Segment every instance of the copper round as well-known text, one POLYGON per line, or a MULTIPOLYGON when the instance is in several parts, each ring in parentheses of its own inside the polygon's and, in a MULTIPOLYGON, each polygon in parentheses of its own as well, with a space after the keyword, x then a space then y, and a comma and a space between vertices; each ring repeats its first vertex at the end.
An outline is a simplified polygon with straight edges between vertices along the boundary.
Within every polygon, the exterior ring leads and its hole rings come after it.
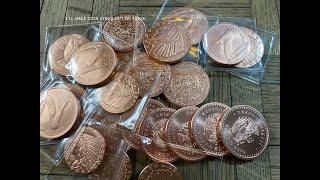
POLYGON ((70 66, 71 71, 74 78, 79 84, 86 85, 96 85, 103 82, 111 75, 117 64, 118 59, 114 51, 108 44, 101 42, 92 42, 84 45, 79 48, 74 54, 71 59, 70 66))
POLYGON ((145 108, 141 114, 139 118, 136 122, 132 133, 135 133, 133 134, 122 133, 124 138, 131 147, 136 150, 142 150, 141 139, 138 135, 140 135, 139 130, 140 125, 143 120, 149 115, 149 113, 156 109, 161 108, 165 108, 165 107, 162 103, 158 101, 150 98, 145 108))
POLYGON ((266 148, 268 144, 269 136, 269 131, 265 120, 261 113, 252 107, 245 105, 238 105, 233 107, 223 116, 220 129, 222 137, 223 142, 225 146, 229 151, 233 155, 241 159, 248 160, 254 159, 263 153, 266 148))
POLYGON ((226 105, 221 103, 216 102, 212 102, 202 105, 197 111, 192 119, 191 123, 191 127, 194 139, 197 144, 204 150, 210 152, 211 155, 218 156, 223 156, 228 154, 228 150, 224 147, 219 129, 219 124, 221 120, 224 113, 230 108, 226 105))
POLYGON ((133 14, 129 13, 122 13, 114 16, 109 19, 105 24, 103 30, 105 32, 103 36, 104 41, 106 42, 115 49, 115 50, 124 52, 125 51, 129 51, 133 50, 134 47, 142 43, 143 38, 145 34, 146 30, 145 24, 141 18, 133 14))
POLYGON ((178 110, 171 116, 167 122, 166 127, 167 138, 168 142, 172 144, 181 146, 181 148, 177 148, 173 146, 169 145, 173 152, 175 152, 177 156, 178 156, 183 159, 191 161, 195 161, 200 160, 206 157, 206 155, 204 154, 195 152, 191 150, 183 150, 182 148, 186 147, 192 149, 198 149, 192 141, 192 137, 191 132, 189 129, 191 121, 193 116, 196 112, 198 108, 199 107, 191 106, 187 106, 189 107, 184 107, 178 110))
POLYGON ((202 35, 206 32, 209 27, 209 25, 206 16, 201 12, 195 9, 187 7, 180 7, 182 8, 177 8, 172 11, 171 11, 166 15, 165 19, 169 21, 172 21, 182 27, 182 28, 187 30, 191 38, 191 45, 197 44, 201 41, 202 35))
POLYGON ((183 176, 181 174, 178 170, 178 168, 173 165, 169 163, 163 163, 155 162, 145 167, 141 172, 138 178, 138 180, 183 180, 183 176))
POLYGON ((157 62, 151 58, 146 53, 142 52, 143 53, 139 53, 132 63, 132 67, 129 73, 139 82, 140 94, 139 92, 140 97, 142 97, 147 94, 150 90, 157 77, 158 74, 160 74, 160 78, 159 79, 156 83, 154 88, 150 96, 153 97, 157 96, 164 92, 169 85, 170 84, 171 76, 170 66, 168 65, 157 62))
POLYGON ((41 94, 40 99, 40 136, 44 138, 52 139, 60 137, 67 133, 72 127, 75 123, 79 117, 81 113, 81 108, 80 103, 76 96, 70 91, 65 88, 53 88, 41 94))
POLYGON ((178 158, 176 154, 171 151, 170 147, 168 146, 166 142, 165 127, 167 121, 176 110, 169 108, 160 108, 152 111, 141 123, 139 130, 139 134, 146 137, 150 138, 151 141, 142 143, 143 150, 147 153, 150 158, 155 161, 166 162, 172 162, 177 160, 178 158))
POLYGON ((69 70, 65 67, 70 61, 71 57, 76 50, 81 46, 89 42, 87 38, 82 35, 78 34, 69 34, 61 37, 54 42, 50 47, 48 53, 48 60, 53 71, 61 75, 65 76, 69 74, 69 70))
POLYGON ((101 93, 100 104, 104 110, 105 109, 107 112, 114 113, 122 113, 130 109, 135 103, 139 96, 139 85, 137 81, 131 76, 127 74, 120 72, 116 75, 116 76, 114 80, 104 87, 102 88, 101 93))
POLYGON ((178 61, 182 58, 188 53, 190 46, 191 39, 189 33, 184 29, 176 25, 172 22, 168 21, 162 21, 155 24, 155 25, 148 29, 143 41, 144 47, 147 53, 153 58, 159 61, 167 63, 173 63, 178 61))
POLYGON ((240 28, 245 32, 245 33, 248 37, 250 41, 250 50, 247 56, 243 61, 238 64, 234 65, 236 66, 234 67, 245 68, 251 67, 257 64, 261 59, 264 53, 264 45, 262 40, 259 35, 250 29, 243 27, 240 28))
POLYGON ((104 137, 95 129, 87 126, 82 134, 78 134, 75 138, 71 143, 66 145, 67 149, 65 151, 65 160, 70 169, 76 172, 80 173, 87 174, 94 171, 99 166, 103 159, 106 145, 104 137))
POLYGON ((208 76, 206 72, 198 65, 191 62, 183 61, 171 67, 172 76, 171 81, 169 86, 164 93, 164 94, 168 101, 180 107, 191 106, 195 106, 201 103, 205 100, 209 93, 210 87, 210 81, 208 76))
POLYGON ((204 49, 211 58, 218 63, 228 65, 234 65, 239 63, 247 57, 250 50, 250 42, 247 35, 238 26, 228 23, 220 23, 211 27, 204 35, 202 40, 204 49))

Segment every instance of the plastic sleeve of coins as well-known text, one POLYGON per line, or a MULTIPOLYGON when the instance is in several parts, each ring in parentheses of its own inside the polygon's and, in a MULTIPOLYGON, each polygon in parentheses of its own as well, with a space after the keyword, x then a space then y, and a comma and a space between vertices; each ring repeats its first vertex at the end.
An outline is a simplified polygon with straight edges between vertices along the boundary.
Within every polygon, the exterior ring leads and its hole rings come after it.
POLYGON ((269 131, 265 120, 261 113, 252 107, 245 105, 237 105, 228 110, 223 117, 220 128, 221 133, 223 142, 225 146, 231 154, 238 158, 246 160, 250 160, 257 157, 263 153, 267 146, 269 139, 269 131))
POLYGON ((75 124, 81 113, 81 108, 80 103, 76 96, 69 90, 65 88, 53 88, 41 94, 40 99, 40 136, 45 138, 52 139, 60 137, 67 133, 73 126, 75 124))

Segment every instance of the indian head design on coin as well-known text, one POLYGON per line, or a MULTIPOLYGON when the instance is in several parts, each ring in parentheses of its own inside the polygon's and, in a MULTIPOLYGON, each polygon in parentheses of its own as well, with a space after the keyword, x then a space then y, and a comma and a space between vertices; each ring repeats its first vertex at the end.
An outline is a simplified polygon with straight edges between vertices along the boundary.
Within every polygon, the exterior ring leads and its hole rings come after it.
POLYGON ((45 138, 52 139, 60 137, 67 133, 72 127, 75 123, 79 117, 81 112, 81 108, 79 100, 77 98, 72 92, 65 88, 53 88, 43 93, 40 97, 40 136, 45 138))
POLYGON ((249 160, 261 155, 267 146, 269 138, 269 131, 267 125, 263 116, 255 109, 249 106, 245 105, 238 105, 233 107, 224 115, 222 119, 220 128, 223 142, 226 148, 235 156, 241 159, 249 160))
POLYGON ((250 43, 247 35, 238 26, 228 23, 220 23, 213 26, 204 34, 203 39, 203 46, 207 54, 215 61, 221 64, 232 65, 238 64, 246 58, 249 52, 250 48, 250 43))

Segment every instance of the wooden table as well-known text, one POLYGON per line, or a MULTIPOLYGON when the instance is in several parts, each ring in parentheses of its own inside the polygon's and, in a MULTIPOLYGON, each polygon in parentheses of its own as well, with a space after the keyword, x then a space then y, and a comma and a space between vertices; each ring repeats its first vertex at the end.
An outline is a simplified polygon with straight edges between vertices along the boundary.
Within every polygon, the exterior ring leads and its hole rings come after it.
MULTIPOLYGON (((243 161, 230 157, 221 160, 217 158, 207 158, 201 161, 192 163, 180 160, 174 163, 180 170, 186 180, 215 180, 228 179, 259 180, 280 179, 280 84, 280 41, 272 53, 272 60, 267 64, 266 71, 263 81, 260 85, 254 84, 232 75, 225 73, 209 73, 212 87, 206 102, 216 101, 225 103, 231 106, 239 104, 245 104, 253 106, 263 113, 269 124, 271 136, 269 145, 266 151, 258 158, 252 161, 243 161)), ((141 16, 151 16, 157 13, 163 1, 149 0, 40 0, 41 38, 40 59, 43 59, 44 49, 45 27, 66 24, 72 24, 87 23, 92 21, 67 21, 64 17, 80 17, 84 16, 97 17, 107 17, 122 12, 137 12, 141 16)), ((208 0, 206 7, 214 13, 217 13, 223 16, 248 17, 255 17, 257 21, 257 26, 266 30, 273 31, 279 34, 280 8, 280 0, 208 0)), ((40 155, 40 179, 86 179, 83 177, 73 177, 74 173, 70 171, 64 162, 54 168, 45 156, 40 155)), ((136 179, 143 168, 151 162, 149 158, 141 152, 136 152, 130 149, 129 154, 132 161, 133 169, 132 179, 136 179)))

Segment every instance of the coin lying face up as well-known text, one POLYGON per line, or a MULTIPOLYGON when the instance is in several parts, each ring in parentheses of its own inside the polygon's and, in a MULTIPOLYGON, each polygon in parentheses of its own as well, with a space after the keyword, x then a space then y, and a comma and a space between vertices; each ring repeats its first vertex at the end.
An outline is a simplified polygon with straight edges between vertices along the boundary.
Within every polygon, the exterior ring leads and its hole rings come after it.
POLYGON ((45 138, 52 139, 60 137, 67 133, 72 127, 75 123, 79 117, 81 113, 81 108, 80 103, 76 96, 69 90, 65 88, 53 88, 43 93, 40 97, 40 136, 45 138))
POLYGON ((175 166, 169 163, 160 163, 156 162, 149 165, 143 169, 138 178, 138 180, 183 180, 183 177, 175 166))
POLYGON ((221 123, 220 129, 222 137, 223 143, 230 153, 237 157, 241 159, 248 160, 252 159, 262 154, 267 146, 269 138, 269 131, 265 120, 263 116, 255 109, 249 106, 245 105, 237 105, 228 110, 223 117, 221 123))

